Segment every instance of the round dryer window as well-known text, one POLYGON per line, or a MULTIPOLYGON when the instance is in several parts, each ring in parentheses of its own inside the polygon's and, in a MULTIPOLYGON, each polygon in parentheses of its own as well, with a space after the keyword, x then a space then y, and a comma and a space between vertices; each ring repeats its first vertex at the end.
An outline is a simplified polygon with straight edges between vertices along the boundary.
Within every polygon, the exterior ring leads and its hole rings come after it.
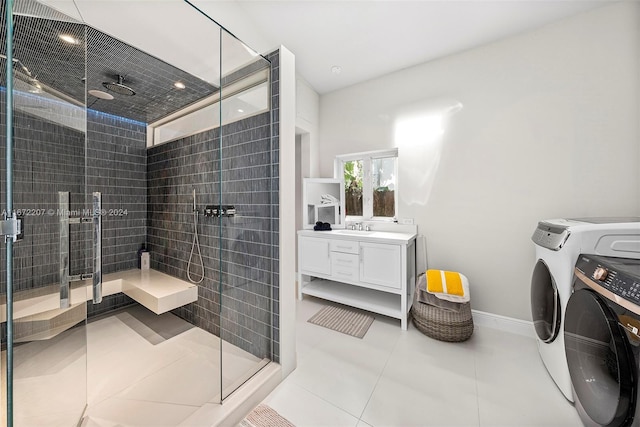
POLYGON ((600 426, 617 426, 628 425, 634 401, 634 368, 630 352, 625 346, 626 338, 618 325, 618 318, 601 298, 592 290, 582 289, 574 292, 567 303, 564 333, 566 354, 571 380, 575 394, 581 406, 592 421, 600 426))
POLYGON ((552 342, 557 336, 560 331, 561 317, 561 305, 556 284, 547 266, 542 260, 538 260, 534 269, 531 281, 531 307, 533 323, 538 336, 543 342, 548 343, 552 342))

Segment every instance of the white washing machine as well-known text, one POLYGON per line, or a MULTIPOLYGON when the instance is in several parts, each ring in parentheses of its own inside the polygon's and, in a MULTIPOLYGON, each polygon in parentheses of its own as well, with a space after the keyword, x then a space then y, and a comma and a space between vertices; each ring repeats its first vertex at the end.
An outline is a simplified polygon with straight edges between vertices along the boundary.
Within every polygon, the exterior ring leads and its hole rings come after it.
POLYGON ((539 222, 531 240, 535 243, 536 257, 537 261, 531 278, 531 303, 532 317, 536 333, 539 352, 546 368, 558 387, 569 401, 574 402, 569 371, 566 359, 563 333, 565 308, 571 293, 573 272, 578 257, 581 253, 614 257, 640 259, 640 218, 599 218, 553 219, 539 222))

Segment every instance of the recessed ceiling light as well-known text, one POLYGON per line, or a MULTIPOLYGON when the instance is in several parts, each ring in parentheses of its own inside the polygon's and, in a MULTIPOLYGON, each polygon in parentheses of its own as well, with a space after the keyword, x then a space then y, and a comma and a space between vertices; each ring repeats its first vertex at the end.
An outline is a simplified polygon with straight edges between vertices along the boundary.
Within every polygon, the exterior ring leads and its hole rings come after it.
POLYGON ((72 36, 73 35, 67 34, 60 34, 59 37, 62 40, 70 44, 72 44, 76 45, 80 43, 81 42, 72 36))
POLYGON ((342 69, 340 66, 332 66, 331 69, 332 74, 337 75, 341 73, 342 69))
POLYGON ((245 111, 242 109, 238 109, 237 112, 242 113, 245 111))
POLYGON ((186 87, 184 83, 180 82, 175 82, 174 85, 176 88, 181 89, 185 89, 186 87))

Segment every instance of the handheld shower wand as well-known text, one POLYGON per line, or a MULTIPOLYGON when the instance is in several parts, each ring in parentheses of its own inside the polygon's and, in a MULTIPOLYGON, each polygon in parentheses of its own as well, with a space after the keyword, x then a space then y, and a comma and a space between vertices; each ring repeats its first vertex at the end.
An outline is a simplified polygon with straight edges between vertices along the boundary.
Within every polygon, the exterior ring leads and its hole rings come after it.
POLYGON ((196 202, 196 191, 197 190, 193 189, 193 210, 194 230, 193 237, 192 246, 188 262, 187 271, 187 276, 189 280, 193 283, 197 284, 201 283, 204 279, 204 267, 203 262, 198 235, 198 229, 197 224, 198 218, 198 214, 196 202), (193 279, 190 272, 191 268, 192 260, 195 248, 197 248, 198 256, 200 260, 201 276, 198 280, 193 279))

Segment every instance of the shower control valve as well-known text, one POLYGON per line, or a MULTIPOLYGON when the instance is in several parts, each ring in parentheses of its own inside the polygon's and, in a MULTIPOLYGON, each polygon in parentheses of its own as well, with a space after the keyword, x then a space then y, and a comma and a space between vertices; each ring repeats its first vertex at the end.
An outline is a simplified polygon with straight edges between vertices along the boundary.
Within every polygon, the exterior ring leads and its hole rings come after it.
POLYGON ((212 205, 207 205, 205 206, 204 215, 206 217, 218 217, 220 216, 220 212, 218 206, 212 205))
POLYGON ((205 217, 231 217, 235 216, 236 212, 235 206, 231 205, 206 205, 204 213, 205 217))

